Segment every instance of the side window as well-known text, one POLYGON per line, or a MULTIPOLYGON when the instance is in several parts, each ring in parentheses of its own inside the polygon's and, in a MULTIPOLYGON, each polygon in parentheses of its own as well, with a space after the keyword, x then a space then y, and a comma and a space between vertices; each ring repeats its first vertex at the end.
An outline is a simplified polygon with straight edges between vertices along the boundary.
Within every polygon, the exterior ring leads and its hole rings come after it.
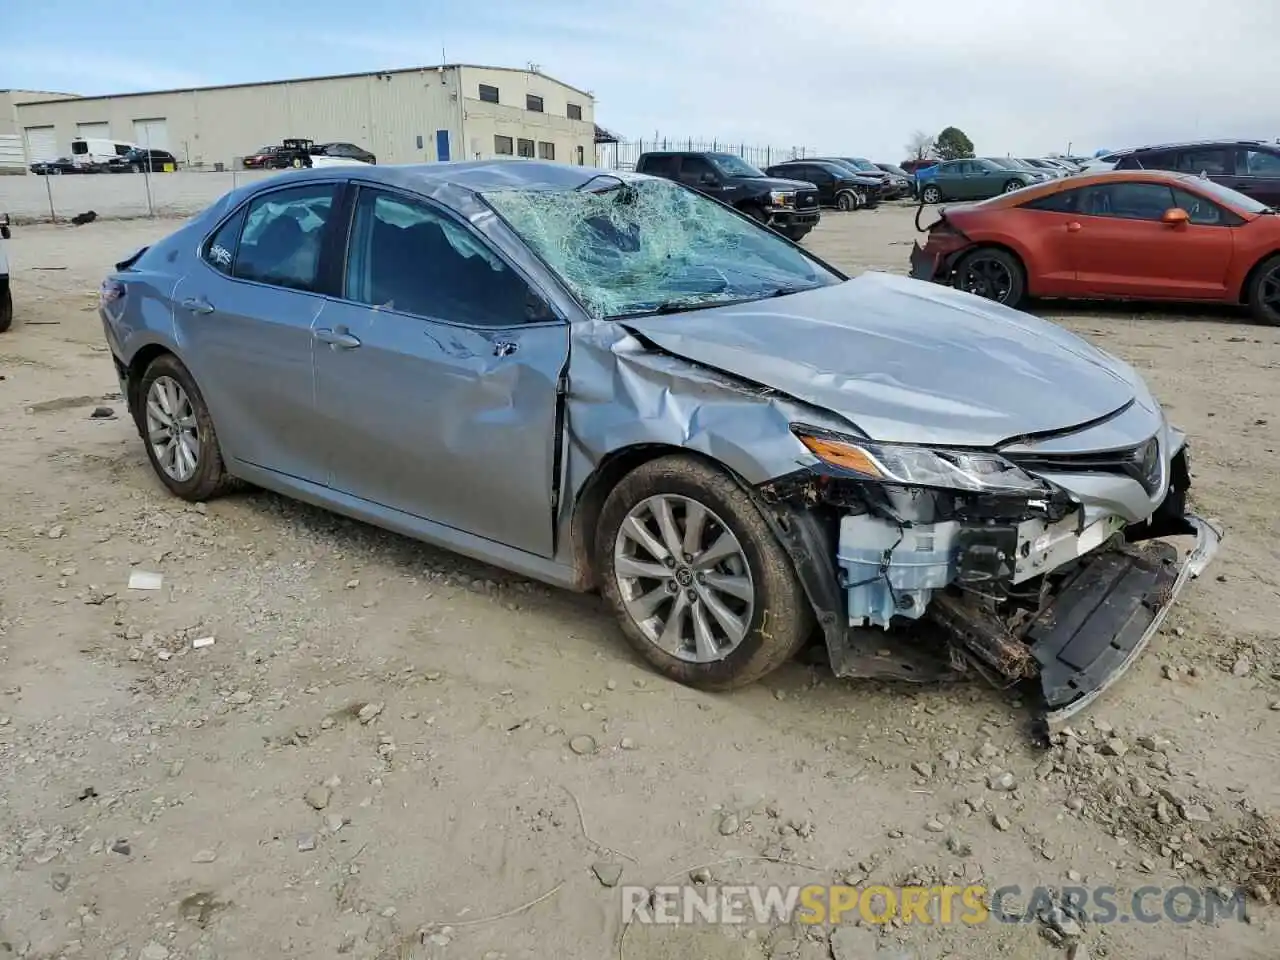
POLYGON ((538 154, 540 159, 549 160, 555 160, 555 143, 539 141, 538 144, 538 154))
POLYGON ((1167 186, 1159 184, 1121 182, 1085 188, 1080 213, 1086 215, 1152 221, 1159 221, 1167 210, 1175 206, 1172 190, 1167 186))
POLYGON ((684 156, 681 161, 679 179, 683 182, 689 184, 700 184, 705 174, 715 177, 715 171, 711 164, 702 156, 684 156))
POLYGON ((480 101, 494 103, 499 103, 499 89, 495 86, 484 84, 479 84, 478 92, 480 101))
POLYGON ((1226 150, 1219 148, 1183 150, 1178 154, 1177 165, 1177 171, 1197 174, 1204 173, 1209 176, 1228 174, 1228 159, 1226 150))
POLYGON ((1280 178, 1280 154, 1255 150, 1241 150, 1237 152, 1236 165, 1236 172, 1238 176, 1248 176, 1272 178, 1280 178))
POLYGON ((245 221, 246 209, 243 205, 237 213, 223 223, 207 241, 201 254, 207 263, 224 275, 231 275, 236 251, 241 230, 245 221))
POLYGON ((372 307, 475 326, 492 327, 554 319, 544 301, 483 242, 458 223, 423 202, 368 188, 361 190, 355 212, 348 255, 345 288, 346 298, 372 307))
POLYGON ((518 156, 525 158, 534 158, 534 141, 530 139, 519 138, 517 141, 518 151, 518 156))
POLYGON ((245 225, 235 257, 233 275, 239 278, 301 290, 314 290, 317 280, 324 228, 332 211, 336 187, 330 184, 315 184, 270 192, 255 199, 249 205, 245 225))
POLYGON ((494 151, 496 155, 503 155, 507 156, 514 155, 514 145, 513 138, 509 136, 495 135, 494 142, 494 151))
POLYGON ((1033 199, 1020 205, 1025 209, 1062 213, 1076 213, 1084 190, 1074 189, 1048 195, 1033 199))
POLYGON ((676 157, 672 155, 650 155, 644 160, 642 173, 668 178, 674 178, 676 174, 676 157))
POLYGON ((817 185, 824 186, 833 183, 834 177, 829 170, 824 167, 818 166, 807 166, 804 179, 817 185))
POLYGON ((1191 223, 1205 225, 1234 225, 1238 218, 1212 201, 1190 192, 1175 188, 1173 192, 1176 206, 1188 212, 1191 223))

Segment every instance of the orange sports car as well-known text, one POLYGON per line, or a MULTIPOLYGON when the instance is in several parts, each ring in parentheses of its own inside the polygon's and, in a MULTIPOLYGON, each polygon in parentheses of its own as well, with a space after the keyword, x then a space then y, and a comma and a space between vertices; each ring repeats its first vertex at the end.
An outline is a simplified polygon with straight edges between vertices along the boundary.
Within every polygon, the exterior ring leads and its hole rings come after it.
POLYGON ((1026 297, 1192 301, 1248 305, 1258 322, 1280 325, 1280 214, 1243 194, 1191 174, 1136 170, 1077 175, 1034 185, 978 203, 947 207, 929 228, 925 245, 916 244, 911 255, 911 276, 946 284, 1015 307, 1026 297))

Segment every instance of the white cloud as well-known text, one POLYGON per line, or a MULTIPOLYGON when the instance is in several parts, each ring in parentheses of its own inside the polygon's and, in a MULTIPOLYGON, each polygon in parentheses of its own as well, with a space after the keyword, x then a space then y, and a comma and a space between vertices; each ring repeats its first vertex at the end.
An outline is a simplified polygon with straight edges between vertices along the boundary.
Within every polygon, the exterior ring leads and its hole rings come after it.
POLYGON ((1280 137, 1280 104, 1269 94, 1280 85, 1280 62, 1271 49, 1280 14, 1264 0, 1220 0, 1210 7, 1184 0, 968 0, 914 0, 904 3, 852 0, 755 0, 748 4, 711 0, 695 3, 651 0, 623 7, 544 4, 472 12, 445 30, 429 27, 330 38, 334 43, 408 64, 436 61, 443 41, 449 60, 516 65, 534 61, 546 72, 597 94, 599 123, 632 137, 687 136, 864 154, 897 161, 912 130, 956 125, 967 131, 980 152, 1036 154, 1068 148, 1083 152, 1163 139, 1221 136, 1280 137))

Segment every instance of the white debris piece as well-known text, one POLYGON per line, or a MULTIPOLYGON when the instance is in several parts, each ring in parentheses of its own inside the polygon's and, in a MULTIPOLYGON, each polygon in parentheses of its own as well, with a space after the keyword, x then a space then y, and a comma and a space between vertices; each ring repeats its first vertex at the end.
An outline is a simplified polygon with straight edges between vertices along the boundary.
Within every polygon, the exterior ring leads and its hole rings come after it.
POLYGON ((205 647, 212 646, 215 642, 215 638, 212 636, 207 636, 194 639, 192 643, 193 649, 200 649, 205 647))
POLYGON ((136 570, 131 573, 127 587, 132 590, 160 590, 163 583, 163 576, 158 573, 136 570))

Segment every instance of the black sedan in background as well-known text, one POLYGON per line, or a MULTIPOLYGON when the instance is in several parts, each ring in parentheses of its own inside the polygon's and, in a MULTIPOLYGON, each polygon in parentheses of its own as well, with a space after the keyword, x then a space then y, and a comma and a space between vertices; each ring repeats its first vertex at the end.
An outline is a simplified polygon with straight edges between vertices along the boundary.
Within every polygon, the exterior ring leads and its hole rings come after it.
POLYGON ((31 164, 29 170, 36 175, 52 175, 75 174, 84 172, 81 168, 77 167, 69 156, 55 159, 40 161, 31 164))
POLYGON ((354 144, 342 142, 316 144, 310 151, 313 156, 324 156, 355 160, 370 164, 376 164, 376 155, 354 144))
POLYGON ((109 173, 175 172, 178 165, 177 158, 170 152, 156 149, 134 148, 124 155, 113 158, 107 162, 106 168, 109 173))

